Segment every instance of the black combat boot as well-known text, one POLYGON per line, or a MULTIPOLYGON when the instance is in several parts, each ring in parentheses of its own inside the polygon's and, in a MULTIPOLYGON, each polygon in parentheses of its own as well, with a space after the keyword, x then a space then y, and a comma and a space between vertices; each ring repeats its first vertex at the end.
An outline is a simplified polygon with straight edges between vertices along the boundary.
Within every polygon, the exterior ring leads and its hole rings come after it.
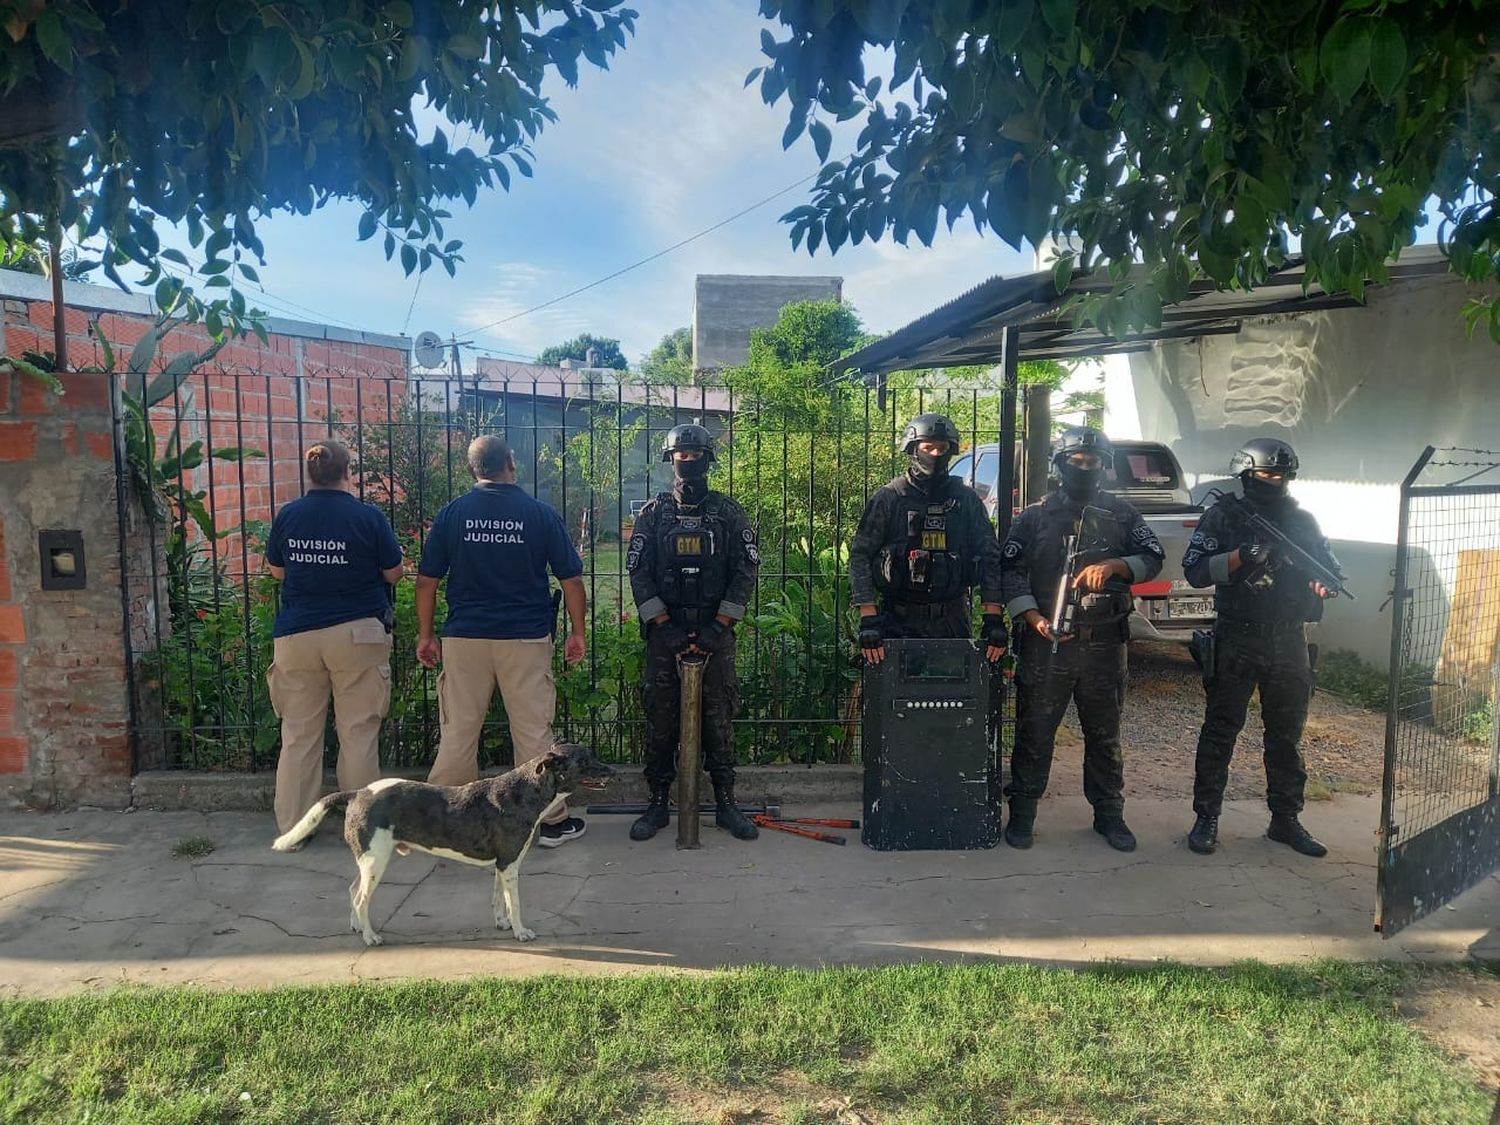
POLYGON ((670 785, 653 785, 650 789, 648 805, 646 811, 633 823, 629 833, 632 840, 643 841, 651 839, 659 829, 666 827, 670 822, 669 799, 670 785))
POLYGON ((1296 814, 1273 814, 1266 835, 1272 841, 1285 844, 1301 854, 1319 859, 1327 854, 1327 848, 1313 837, 1301 824, 1296 814))
POLYGON ((1207 855, 1216 851, 1217 843, 1218 818, 1199 814, 1187 838, 1188 846, 1192 852, 1207 855))
POLYGON ((759 828, 739 810, 735 802, 734 791, 734 781, 730 780, 713 780, 716 805, 715 823, 717 827, 727 831, 737 839, 749 840, 758 838, 759 828))
POLYGON ((1009 817, 1004 830, 1005 841, 1011 847, 1019 849, 1029 849, 1034 843, 1033 834, 1035 815, 1033 810, 1020 810, 1012 804, 1009 817))
POLYGON ((1117 851, 1126 852, 1134 851, 1137 845, 1136 838, 1126 824, 1121 813, 1103 813, 1095 812, 1093 827, 1094 831, 1104 837, 1107 843, 1117 851))

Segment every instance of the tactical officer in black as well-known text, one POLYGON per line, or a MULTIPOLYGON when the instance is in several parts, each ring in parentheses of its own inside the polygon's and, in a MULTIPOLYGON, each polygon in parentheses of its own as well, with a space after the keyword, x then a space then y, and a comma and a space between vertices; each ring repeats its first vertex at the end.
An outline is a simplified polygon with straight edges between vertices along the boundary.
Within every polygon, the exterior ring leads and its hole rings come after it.
POLYGON ((669 791, 676 774, 680 694, 676 657, 690 650, 709 654, 702 690, 702 736, 705 766, 713 785, 717 807, 716 824, 740 839, 756 839, 759 829, 737 809, 734 797, 735 755, 732 721, 739 703, 733 625, 744 616, 754 590, 760 562, 756 536, 742 507, 730 498, 709 489, 707 479, 715 455, 711 435, 701 425, 689 424, 671 428, 662 445, 662 460, 673 464, 674 488, 647 503, 636 520, 626 563, 647 646, 643 699, 646 722, 646 778, 649 791, 648 810, 631 826, 630 838, 645 841, 669 823, 669 791))
POLYGON ((868 663, 883 661, 885 637, 971 638, 972 634, 972 588, 979 585, 984 614, 982 635, 989 661, 997 661, 1006 653, 1007 637, 1000 601, 999 546, 982 500, 964 481, 950 476, 947 470, 962 437, 948 417, 929 413, 916 416, 905 428, 902 446, 909 459, 907 471, 871 494, 850 547, 851 596, 861 615, 858 643, 868 663))
POLYGON ((1201 519, 1182 560, 1186 578, 1195 587, 1215 586, 1216 621, 1204 671, 1207 688, 1206 712, 1196 751, 1194 798, 1196 820, 1187 840, 1192 851, 1207 855, 1216 849, 1219 818, 1235 741, 1245 723, 1249 698, 1259 688, 1264 730, 1264 758, 1271 821, 1266 836, 1307 856, 1322 857, 1327 849, 1300 824, 1306 778, 1300 745, 1314 682, 1303 623, 1321 619, 1324 601, 1335 593, 1291 567, 1275 545, 1260 541, 1246 522, 1256 513, 1337 575, 1340 567, 1315 520, 1287 494, 1287 483, 1297 475, 1298 459, 1291 447, 1278 439, 1258 438, 1247 442, 1231 459, 1230 472, 1241 479, 1244 497, 1223 496, 1201 519))
POLYGON ((1004 837, 1013 848, 1031 847, 1037 806, 1047 787, 1057 730, 1070 699, 1075 700, 1084 737, 1084 793, 1094 809, 1094 828, 1116 850, 1132 851, 1137 841, 1123 819, 1123 765, 1119 742, 1121 713, 1126 691, 1128 619, 1134 605, 1130 585, 1156 577, 1165 557, 1155 533, 1130 504, 1099 489, 1113 450, 1104 434, 1085 426, 1066 429, 1054 443, 1053 458, 1062 486, 1019 514, 1001 550, 1002 593, 1016 630, 1017 728, 1007 794, 1011 811, 1004 837), (1072 632, 1054 633, 1050 617, 1061 589, 1072 605, 1072 632), (1071 536, 1075 552, 1067 554, 1071 536))

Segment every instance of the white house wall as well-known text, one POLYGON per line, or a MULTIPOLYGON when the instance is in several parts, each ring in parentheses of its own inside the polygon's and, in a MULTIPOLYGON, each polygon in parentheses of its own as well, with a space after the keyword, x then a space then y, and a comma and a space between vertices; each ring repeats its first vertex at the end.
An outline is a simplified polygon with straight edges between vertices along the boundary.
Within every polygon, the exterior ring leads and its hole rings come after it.
POLYGON ((1390 610, 1380 610, 1391 586, 1398 518, 1399 484, 1426 445, 1500 449, 1500 348, 1481 332, 1469 340, 1459 311, 1472 290, 1455 279, 1435 276, 1372 291, 1364 308, 1271 318, 1246 325, 1238 335, 1204 337, 1113 360, 1105 379, 1111 407, 1105 423, 1113 436, 1162 441, 1173 448, 1198 496, 1225 478, 1233 451, 1250 436, 1280 436, 1296 447, 1303 467, 1293 493, 1318 517, 1361 600, 1332 606, 1317 638, 1326 648, 1350 648, 1383 667, 1388 659, 1390 610))

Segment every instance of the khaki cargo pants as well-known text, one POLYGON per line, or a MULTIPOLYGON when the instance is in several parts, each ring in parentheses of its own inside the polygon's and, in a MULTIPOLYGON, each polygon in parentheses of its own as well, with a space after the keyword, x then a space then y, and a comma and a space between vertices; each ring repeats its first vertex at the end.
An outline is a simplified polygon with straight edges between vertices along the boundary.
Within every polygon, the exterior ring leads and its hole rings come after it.
POLYGON ((289 831, 322 795, 324 735, 331 692, 339 745, 337 779, 340 790, 358 789, 379 778, 378 731, 390 705, 390 657, 392 642, 379 618, 369 618, 274 638, 274 659, 266 674, 270 702, 281 723, 281 750, 277 768, 274 809, 279 831, 289 831))
MULTIPOLYGON (((452 786, 470 783, 479 777, 477 758, 479 737, 496 685, 500 690, 513 740, 515 765, 523 765, 546 753, 554 744, 552 725, 557 697, 552 667, 554 644, 552 637, 510 640, 447 637, 442 639, 442 669, 437 681, 440 725, 440 748, 427 780, 433 784, 452 786)), ((544 818, 547 823, 557 823, 567 818, 566 804, 559 804, 544 818)))

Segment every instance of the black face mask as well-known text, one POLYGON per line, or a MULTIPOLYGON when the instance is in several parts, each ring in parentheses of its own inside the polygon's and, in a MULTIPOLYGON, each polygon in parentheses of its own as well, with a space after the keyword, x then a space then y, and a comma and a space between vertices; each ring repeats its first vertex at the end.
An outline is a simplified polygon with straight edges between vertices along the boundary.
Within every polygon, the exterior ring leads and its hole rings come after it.
POLYGON ((1248 473, 1242 480, 1245 497, 1256 507, 1268 512, 1273 512, 1281 508, 1287 500, 1286 483, 1276 484, 1261 480, 1248 473))
POLYGON ((924 486, 947 477, 952 456, 951 452, 940 455, 930 454, 918 449, 910 453, 909 474, 914 482, 924 486))
POLYGON ((705 498, 708 491, 707 477, 711 466, 706 456, 691 460, 674 461, 673 466, 675 477, 673 492, 675 498, 680 502, 691 505, 699 503, 705 498))
POLYGON ((1080 468, 1065 460, 1056 465, 1064 494, 1070 498, 1082 502, 1092 498, 1101 484, 1104 474, 1103 466, 1088 469, 1080 468))

